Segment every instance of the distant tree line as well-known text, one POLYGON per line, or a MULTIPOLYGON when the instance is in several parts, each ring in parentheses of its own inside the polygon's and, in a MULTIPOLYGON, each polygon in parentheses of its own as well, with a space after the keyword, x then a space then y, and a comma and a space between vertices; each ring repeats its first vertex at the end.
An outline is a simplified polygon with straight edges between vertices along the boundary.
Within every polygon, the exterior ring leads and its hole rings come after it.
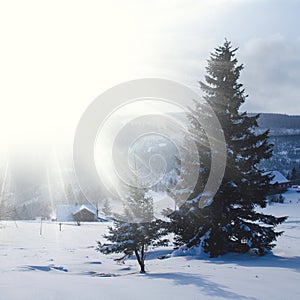
POLYGON ((284 128, 289 129, 300 129, 300 116, 296 115, 277 114, 273 113, 261 113, 258 122, 259 127, 264 128, 276 128, 280 129, 284 128))

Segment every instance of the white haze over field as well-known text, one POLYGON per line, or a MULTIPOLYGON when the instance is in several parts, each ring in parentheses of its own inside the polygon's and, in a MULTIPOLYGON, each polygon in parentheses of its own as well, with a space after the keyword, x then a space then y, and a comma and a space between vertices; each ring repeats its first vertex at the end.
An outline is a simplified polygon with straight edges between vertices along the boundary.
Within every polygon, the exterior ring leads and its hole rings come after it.
MULTIPOLYGON (((120 133, 122 136, 122 129, 126 126, 134 126, 135 121, 146 116, 153 115, 153 122, 155 122, 155 116, 160 116, 167 119, 173 118, 167 113, 178 113, 176 112, 184 113, 184 110, 174 104, 168 103, 162 100, 152 99, 147 99, 134 102, 119 107, 108 116, 99 130, 95 142, 95 149, 94 154, 95 164, 100 178, 101 178, 105 181, 107 186, 113 187, 118 185, 119 178, 115 175, 119 172, 115 169, 121 166, 114 166, 112 150, 114 146, 115 139, 120 133)), ((134 144, 139 142, 137 141, 145 135, 150 133, 146 131, 145 133, 141 129, 141 134, 137 135, 136 140, 129 141, 129 145, 128 152, 132 151, 134 144)), ((184 126, 180 120, 173 120, 180 125, 184 126)), ((128 137, 129 139, 129 132, 123 132, 128 137)), ((129 161, 123 161, 122 164, 126 165, 129 161)), ((168 132, 164 133, 168 135, 168 132)), ((155 134, 154 130, 152 133, 155 134)))

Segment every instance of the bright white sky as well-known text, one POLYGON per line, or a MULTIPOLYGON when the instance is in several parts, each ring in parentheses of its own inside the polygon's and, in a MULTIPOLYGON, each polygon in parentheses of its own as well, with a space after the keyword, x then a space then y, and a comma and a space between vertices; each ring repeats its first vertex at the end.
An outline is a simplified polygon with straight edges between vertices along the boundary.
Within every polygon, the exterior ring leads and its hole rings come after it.
POLYGON ((292 0, 281 1, 273 0, 250 1, 245 0, 169 1, 120 1, 44 1, 36 0, 20 1, 0 1, 0 78, 1 82, 0 97, 1 104, 0 117, 0 135, 2 148, 26 146, 39 147, 46 140, 58 143, 71 143, 75 129, 81 115, 89 104, 100 94, 108 88, 128 80, 146 77, 160 77, 178 81, 198 91, 197 82, 204 78, 206 61, 214 47, 222 43, 225 37, 232 41, 233 45, 239 47, 238 58, 245 66, 241 80, 250 96, 244 108, 252 112, 279 112, 293 114, 300 114, 300 43, 299 22, 300 1, 292 0))

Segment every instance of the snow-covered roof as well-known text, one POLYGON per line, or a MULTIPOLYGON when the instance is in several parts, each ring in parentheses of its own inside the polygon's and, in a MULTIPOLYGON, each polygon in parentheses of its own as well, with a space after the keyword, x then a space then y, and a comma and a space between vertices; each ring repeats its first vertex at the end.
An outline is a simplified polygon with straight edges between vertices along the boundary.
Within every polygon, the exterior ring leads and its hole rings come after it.
POLYGON ((96 214, 96 210, 95 206, 91 205, 80 205, 68 204, 66 205, 58 205, 57 208, 57 221, 64 222, 69 222, 74 221, 74 219, 73 215, 79 212, 80 210, 85 209, 90 211, 95 214, 96 214))
POLYGON ((270 184, 276 184, 276 183, 280 184, 284 183, 288 183, 290 182, 281 172, 277 171, 271 171, 269 172, 264 173, 267 174, 271 174, 272 178, 274 175, 274 177, 270 182, 270 184))
POLYGON ((88 205, 81 205, 77 210, 73 212, 73 215, 78 213, 83 210, 86 210, 92 213, 92 214, 96 214, 96 208, 91 205, 88 207, 86 206, 88 205))

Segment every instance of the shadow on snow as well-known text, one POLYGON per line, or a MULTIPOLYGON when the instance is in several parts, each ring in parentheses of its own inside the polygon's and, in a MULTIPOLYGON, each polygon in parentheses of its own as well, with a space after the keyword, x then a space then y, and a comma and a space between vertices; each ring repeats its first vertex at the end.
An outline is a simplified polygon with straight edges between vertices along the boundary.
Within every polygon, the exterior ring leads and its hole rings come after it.
POLYGON ((146 273, 145 276, 150 279, 160 279, 173 280, 176 284, 185 285, 193 285, 197 287, 204 293, 208 296, 216 296, 231 299, 253 300, 257 298, 247 297, 231 291, 226 290, 227 287, 222 285, 215 282, 210 281, 203 276, 201 276, 198 274, 171 273, 158 273, 152 274, 146 273))
POLYGON ((68 272, 68 270, 63 267, 59 266, 59 267, 53 265, 43 266, 29 265, 23 268, 27 269, 25 270, 32 271, 34 270, 48 272, 52 270, 62 271, 64 272, 68 272))
MULTIPOLYGON (((262 257, 234 254, 228 254, 222 257, 203 261, 205 263, 217 264, 216 265, 220 264, 224 265, 229 264, 234 264, 238 266, 248 267, 249 268, 254 267, 258 267, 283 268, 290 269, 295 271, 300 272, 300 256, 288 257, 284 257, 271 254, 267 254, 266 256, 262 257)), ((190 257, 190 259, 195 259, 195 257, 190 257)))

